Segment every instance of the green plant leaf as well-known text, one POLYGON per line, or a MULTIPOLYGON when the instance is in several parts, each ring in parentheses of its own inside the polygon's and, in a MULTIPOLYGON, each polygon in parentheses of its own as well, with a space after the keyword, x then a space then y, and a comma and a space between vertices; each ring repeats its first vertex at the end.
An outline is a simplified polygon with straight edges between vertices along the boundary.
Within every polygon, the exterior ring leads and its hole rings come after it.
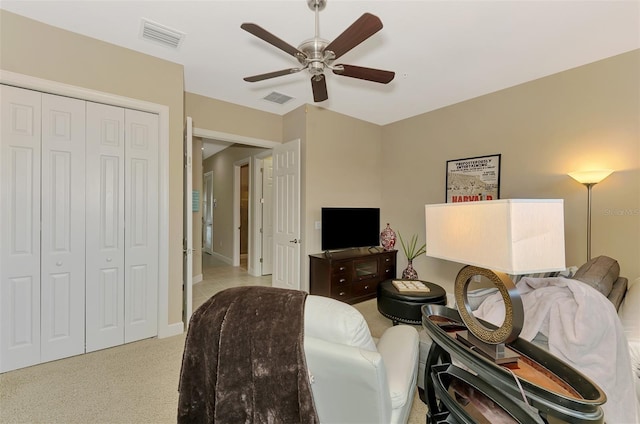
POLYGON ((403 251, 408 260, 412 260, 422 254, 426 253, 426 244, 422 244, 419 248, 416 248, 417 244, 417 234, 413 235, 410 240, 409 243, 405 243, 404 239, 402 237, 400 232, 398 232, 398 236, 400 240, 403 251))

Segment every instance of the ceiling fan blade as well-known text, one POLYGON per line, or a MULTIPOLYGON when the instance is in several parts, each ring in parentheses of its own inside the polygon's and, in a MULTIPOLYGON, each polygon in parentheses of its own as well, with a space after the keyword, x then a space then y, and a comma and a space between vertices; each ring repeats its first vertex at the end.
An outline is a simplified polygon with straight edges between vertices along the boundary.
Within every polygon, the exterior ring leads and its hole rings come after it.
POLYGON ((333 72, 338 75, 361 79, 381 83, 386 84, 394 79, 395 73, 390 71, 351 65, 335 65, 339 69, 334 69, 333 72))
POLYGON ((314 99, 314 102, 321 102, 328 99, 328 96, 326 82, 324 74, 320 74, 311 77, 311 81, 314 99))
POLYGON ((241 28, 255 36, 267 42, 293 56, 297 58, 300 54, 303 58, 307 56, 305 54, 286 42, 257 25, 252 23, 242 23, 241 28))
POLYGON ((365 13, 325 48, 324 51, 328 50, 334 52, 336 58, 338 58, 380 30, 383 26, 381 20, 376 16, 369 13, 365 13))
POLYGON ((267 73, 251 76, 243 78, 244 81, 251 82, 255 82, 264 80, 276 77, 287 75, 301 71, 301 68, 289 68, 291 69, 286 69, 267 73))

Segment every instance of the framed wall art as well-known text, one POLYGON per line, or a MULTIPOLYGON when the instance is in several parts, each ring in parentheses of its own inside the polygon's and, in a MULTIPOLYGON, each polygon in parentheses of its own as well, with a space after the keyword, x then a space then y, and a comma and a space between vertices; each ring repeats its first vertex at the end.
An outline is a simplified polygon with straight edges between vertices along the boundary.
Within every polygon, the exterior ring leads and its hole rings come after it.
POLYGON ((446 203, 493 200, 499 199, 500 191, 500 168, 501 154, 482 156, 462 159, 450 160, 446 162, 446 203))

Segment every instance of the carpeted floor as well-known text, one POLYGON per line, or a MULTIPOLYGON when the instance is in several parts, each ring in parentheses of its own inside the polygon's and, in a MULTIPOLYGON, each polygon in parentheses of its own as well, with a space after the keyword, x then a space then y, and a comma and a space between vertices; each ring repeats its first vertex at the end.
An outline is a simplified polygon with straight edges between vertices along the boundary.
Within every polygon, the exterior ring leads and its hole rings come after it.
MULTIPOLYGON (((0 374, 0 423, 172 423, 176 421, 177 391, 184 340, 184 335, 163 339, 149 339, 91 353, 0 374)), ((230 267, 205 254, 204 280, 194 286, 194 309, 218 291, 240 285, 271 285, 271 277, 250 277, 245 269, 230 267)), ((374 337, 379 337, 385 329, 391 326, 391 322, 378 313, 374 299, 355 305, 366 318, 374 337)), ((414 424, 425 423, 426 407, 416 395, 409 423, 414 424)))

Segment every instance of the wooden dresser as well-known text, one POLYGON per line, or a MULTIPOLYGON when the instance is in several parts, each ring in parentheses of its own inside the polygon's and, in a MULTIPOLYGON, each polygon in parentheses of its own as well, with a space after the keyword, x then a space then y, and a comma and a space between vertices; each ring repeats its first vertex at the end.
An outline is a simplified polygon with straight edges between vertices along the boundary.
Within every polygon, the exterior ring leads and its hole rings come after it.
POLYGON ((310 255, 310 294, 320 295, 340 300, 352 304, 376 297, 377 284, 388 279, 396 278, 396 250, 385 251, 381 248, 377 249, 360 248, 328 253, 322 253, 310 255))

